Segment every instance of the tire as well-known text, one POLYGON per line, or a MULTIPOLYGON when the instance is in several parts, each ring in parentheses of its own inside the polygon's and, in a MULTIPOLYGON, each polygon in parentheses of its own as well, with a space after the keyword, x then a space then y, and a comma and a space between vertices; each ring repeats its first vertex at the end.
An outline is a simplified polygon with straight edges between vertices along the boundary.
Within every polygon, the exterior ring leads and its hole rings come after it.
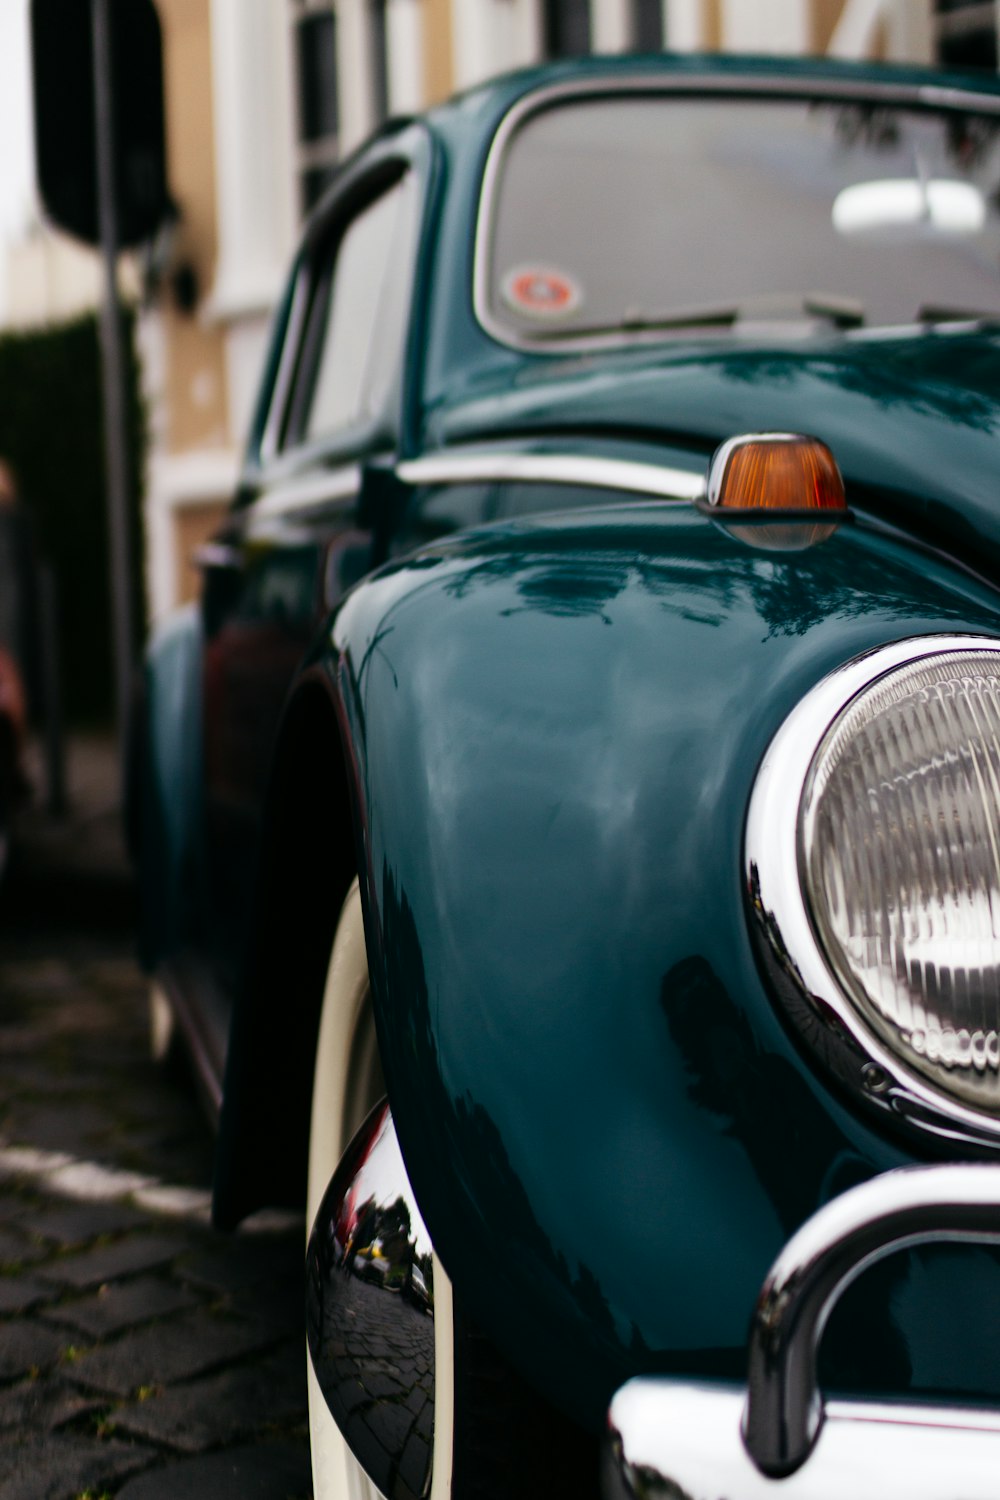
MULTIPOLYGON (((449 1278, 434 1255, 435 1420, 430 1500, 598 1500, 598 1441, 548 1404, 519 1376, 454 1299, 449 1278)), ((374 1026, 360 898, 356 879, 345 900, 331 953, 316 1052, 309 1154, 306 1222, 308 1235, 333 1172, 353 1135, 385 1091, 374 1026)), ((316 1500, 379 1500, 379 1495, 353 1457, 325 1403, 307 1353, 307 1368, 314 1493, 316 1500)))
MULTIPOLYGON (((315 1063, 308 1168, 306 1221, 308 1234, 332 1174, 353 1135, 385 1090, 374 1027, 359 889, 355 879, 344 902, 332 950, 324 994, 315 1063)), ((307 1352, 307 1377, 314 1494, 317 1500, 379 1500, 379 1491, 372 1485, 352 1455, 326 1405, 307 1352)), ((434 1257, 435 1342, 435 1446, 430 1500, 446 1500, 450 1493, 452 1379, 451 1293, 447 1275, 434 1257)))

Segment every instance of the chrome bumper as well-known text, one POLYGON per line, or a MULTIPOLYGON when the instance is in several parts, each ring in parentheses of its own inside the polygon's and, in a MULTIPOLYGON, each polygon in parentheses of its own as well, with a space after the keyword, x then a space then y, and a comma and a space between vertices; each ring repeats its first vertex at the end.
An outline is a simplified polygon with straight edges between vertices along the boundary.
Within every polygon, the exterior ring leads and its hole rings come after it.
POLYGON ((816 1384, 816 1356, 825 1321, 841 1292, 863 1270, 893 1251, 934 1241, 959 1240, 1000 1243, 1000 1167, 989 1165, 910 1167, 883 1175, 834 1200, 804 1225, 782 1251, 762 1287, 750 1328, 747 1389, 648 1377, 627 1383, 612 1400, 602 1478, 605 1500, 791 1500, 996 1500, 1000 1493, 1000 1413, 923 1405, 823 1402, 816 1384))
POLYGON ((799 1500, 996 1500, 1000 1492, 1000 1420, 993 1414, 952 1409, 830 1402, 826 1407, 822 1430, 807 1463, 786 1478, 770 1478, 760 1471, 748 1453, 741 1432, 746 1390, 654 1379, 629 1381, 615 1396, 609 1413, 610 1435, 605 1458, 603 1493, 607 1500, 799 1500))

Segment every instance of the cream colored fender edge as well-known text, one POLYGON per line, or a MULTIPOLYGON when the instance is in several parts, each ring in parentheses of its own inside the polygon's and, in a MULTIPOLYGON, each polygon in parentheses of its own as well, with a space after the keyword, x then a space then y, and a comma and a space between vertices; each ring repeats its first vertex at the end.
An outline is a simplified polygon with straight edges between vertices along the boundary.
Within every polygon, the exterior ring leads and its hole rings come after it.
MULTIPOLYGON (((323 1001, 315 1064, 307 1187, 307 1239, 324 1194, 352 1134, 365 1110, 366 1080, 350 1077, 352 1060, 370 1068, 377 1056, 373 1037, 358 1036, 360 1029, 371 1026, 368 965, 358 881, 354 880, 344 902, 332 950, 323 1001), (352 1104, 362 1104, 358 1119, 352 1119, 352 1104)), ((323 1398, 307 1349, 307 1378, 313 1481, 315 1500, 376 1500, 379 1494, 355 1462, 323 1398)), ((450 1280, 434 1255, 435 1433, 430 1500, 450 1500, 454 1386, 452 1294, 450 1280)))

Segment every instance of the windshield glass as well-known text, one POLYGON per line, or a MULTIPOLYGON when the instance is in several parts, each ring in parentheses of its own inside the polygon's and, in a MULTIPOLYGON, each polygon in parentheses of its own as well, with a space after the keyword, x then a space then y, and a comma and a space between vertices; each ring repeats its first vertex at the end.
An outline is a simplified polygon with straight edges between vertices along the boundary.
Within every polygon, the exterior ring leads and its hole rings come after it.
POLYGON ((499 336, 543 342, 593 333, 689 334, 691 329, 759 332, 761 322, 795 328, 876 326, 1000 316, 1000 124, 991 116, 825 101, 639 95, 573 99, 542 108, 517 126, 502 157, 486 238, 480 313, 499 336))

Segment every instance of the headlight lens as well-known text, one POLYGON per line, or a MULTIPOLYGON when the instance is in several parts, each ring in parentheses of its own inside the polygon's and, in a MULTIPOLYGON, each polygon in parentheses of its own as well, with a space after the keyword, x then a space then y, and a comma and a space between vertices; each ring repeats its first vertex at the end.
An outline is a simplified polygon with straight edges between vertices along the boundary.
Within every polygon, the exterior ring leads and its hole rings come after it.
POLYGON ((832 969, 862 1016, 896 1054, 958 1100, 1000 1113, 1000 657, 972 649, 929 656, 885 673, 848 703, 824 735, 807 778, 799 818, 800 868, 811 918, 832 969))

